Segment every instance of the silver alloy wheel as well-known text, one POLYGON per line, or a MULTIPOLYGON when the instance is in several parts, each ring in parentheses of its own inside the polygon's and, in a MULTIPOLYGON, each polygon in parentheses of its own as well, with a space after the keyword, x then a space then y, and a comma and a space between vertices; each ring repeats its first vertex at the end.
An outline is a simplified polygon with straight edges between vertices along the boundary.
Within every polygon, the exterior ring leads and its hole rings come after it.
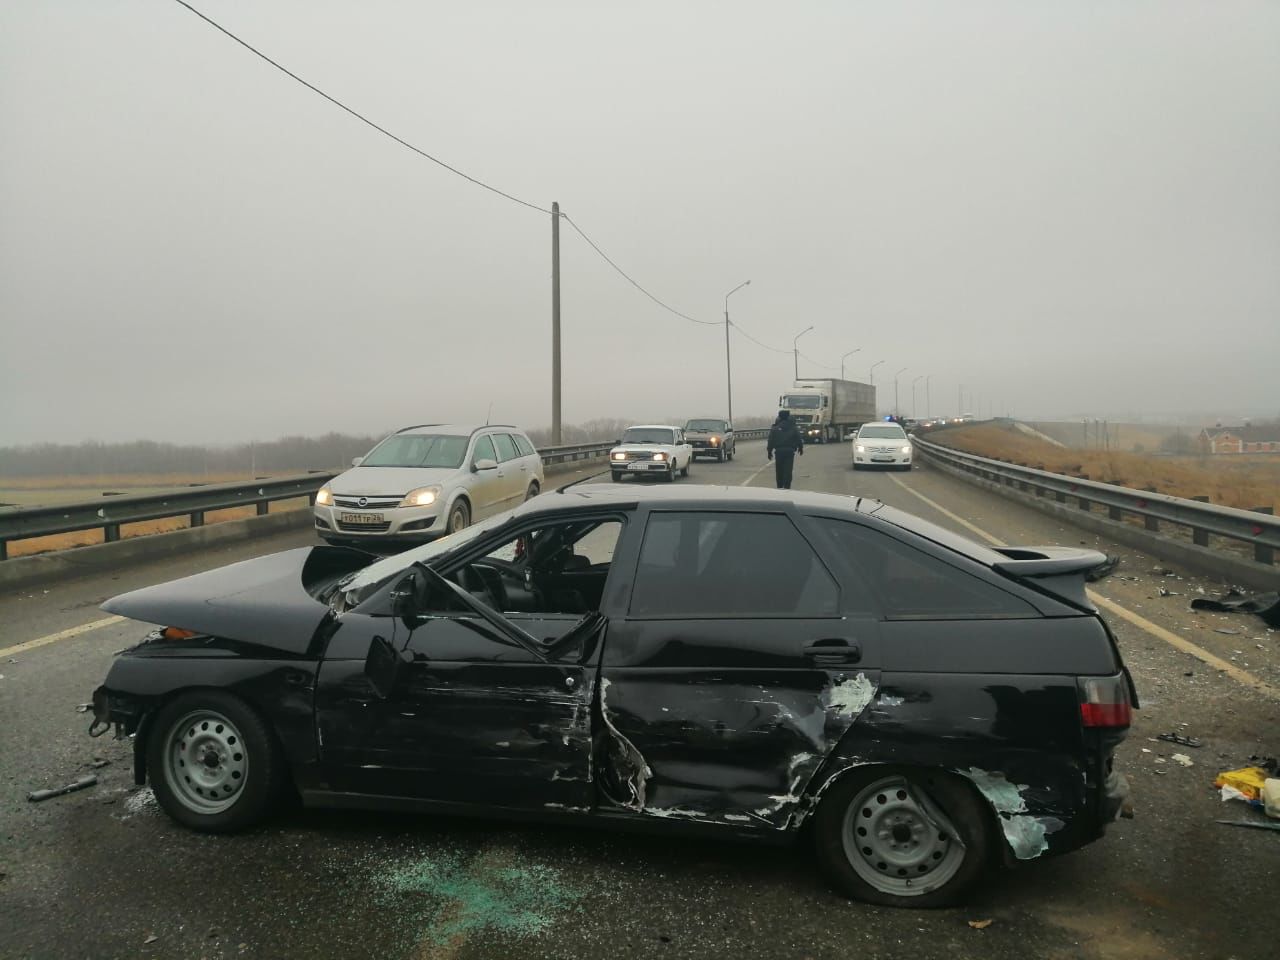
POLYGON ((845 856, 860 878, 879 892, 902 897, 922 895, 938 888, 955 876, 965 859, 965 846, 945 814, 924 795, 923 791, 898 775, 875 781, 860 791, 844 812, 842 839, 845 856))
POLYGON ((464 504, 457 504, 450 513, 448 529, 448 533, 456 533, 466 528, 467 524, 467 520, 464 504))
POLYGON ((239 798, 249 775, 249 758, 241 733, 228 718, 214 710, 200 709, 189 713, 169 728, 163 774, 176 799, 193 812, 206 815, 217 814, 230 808, 239 798))

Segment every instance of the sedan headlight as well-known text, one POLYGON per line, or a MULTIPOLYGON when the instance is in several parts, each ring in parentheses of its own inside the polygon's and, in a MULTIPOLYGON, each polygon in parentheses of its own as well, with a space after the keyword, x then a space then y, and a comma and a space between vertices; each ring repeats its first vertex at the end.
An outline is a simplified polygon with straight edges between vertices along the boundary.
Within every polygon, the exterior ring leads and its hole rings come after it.
POLYGON ((615 461, 622 461, 626 459, 626 452, 616 451, 611 453, 611 459, 615 461))
POLYGON ((441 492, 441 488, 437 486, 430 486, 415 489, 406 494, 399 506, 406 507, 426 506, 434 503, 441 492))
POLYGON ((318 506, 331 506, 333 503, 332 493, 329 485, 325 484, 317 493, 315 503, 318 506))
POLYGON ((865 453, 866 447, 860 443, 855 446, 855 451, 858 453, 865 453))
POLYGON ((664 461, 667 459, 667 455, 663 452, 658 452, 653 454, 652 459, 655 461, 664 461))
POLYGON ((911 453, 912 448, 911 445, 905 445, 901 447, 901 453, 907 454, 911 453))
POLYGON ((717 436, 713 436, 710 440, 711 446, 717 446, 721 439, 717 436))

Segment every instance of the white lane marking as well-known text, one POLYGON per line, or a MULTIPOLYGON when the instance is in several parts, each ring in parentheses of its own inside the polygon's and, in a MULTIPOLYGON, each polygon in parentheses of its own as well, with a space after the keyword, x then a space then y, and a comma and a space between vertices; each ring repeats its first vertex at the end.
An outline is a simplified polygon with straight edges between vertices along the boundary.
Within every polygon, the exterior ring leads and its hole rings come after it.
MULTIPOLYGON (((1230 676, 1238 682, 1273 698, 1280 699, 1280 690, 1248 672, 1164 628, 1113 600, 1087 588, 1086 593, 1090 600, 1107 611, 1124 619, 1136 627, 1230 676)), ((1005 546, 1004 542, 942 506, 930 498, 908 486, 897 477, 890 477, 899 487, 918 498, 937 511, 984 539, 993 546, 1005 546)))
POLYGON ((9 656, 63 640, 72 638, 125 620, 123 616, 110 616, 45 636, 4 648, 0 648, 0 656, 9 656))
POLYGON ((766 463, 739 485, 743 486, 747 486, 758 476, 772 465, 772 461, 766 461, 766 463))

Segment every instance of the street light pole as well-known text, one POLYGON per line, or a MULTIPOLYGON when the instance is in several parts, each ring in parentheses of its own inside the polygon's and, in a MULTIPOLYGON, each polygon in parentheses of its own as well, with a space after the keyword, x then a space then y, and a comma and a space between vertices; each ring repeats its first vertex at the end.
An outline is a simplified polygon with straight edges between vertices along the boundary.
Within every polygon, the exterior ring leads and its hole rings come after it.
POLYGON ((874 386, 874 372, 875 368, 885 362, 883 359, 872 364, 869 371, 869 384, 874 386))
POLYGON ((932 419, 931 410, 931 401, 930 394, 931 374, 926 377, 926 419, 932 419))
POLYGON ((798 333, 793 341, 793 355, 795 367, 795 379, 799 381, 798 372, 798 340, 806 333, 811 331, 815 328, 812 325, 798 333))
POLYGON ((918 419, 918 410, 916 396, 916 385, 920 379, 924 379, 924 375, 921 375, 914 378, 912 382, 912 412, 913 418, 918 419))
POLYGON ((727 418, 731 427, 733 422, 731 368, 730 355, 730 322, 728 302, 731 295, 751 283, 749 279, 725 294, 724 303, 726 355, 727 412, 727 418))
POLYGON ((560 215, 558 202, 553 202, 552 207, 552 393, 552 446, 562 445, 561 366, 561 314, 559 222, 560 215))
POLYGON ((894 376, 895 396, 895 410, 894 417, 900 419, 900 411, 898 395, 898 379, 901 373, 906 371, 909 368, 905 367, 895 372, 894 376))
POLYGON ((845 379, 845 360, 850 356, 860 351, 861 348, 855 348, 855 349, 845 354, 841 359, 841 380, 845 379))

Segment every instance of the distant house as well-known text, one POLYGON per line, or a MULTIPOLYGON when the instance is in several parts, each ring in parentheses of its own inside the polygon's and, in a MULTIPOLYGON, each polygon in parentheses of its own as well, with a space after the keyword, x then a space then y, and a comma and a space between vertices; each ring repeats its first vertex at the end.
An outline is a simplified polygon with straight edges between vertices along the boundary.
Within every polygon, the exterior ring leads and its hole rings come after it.
POLYGON ((1218 426, 1203 429, 1199 437, 1199 443, 1202 451, 1212 454, 1239 454, 1272 452, 1280 453, 1280 425, 1256 426, 1246 424, 1242 426, 1218 426))

